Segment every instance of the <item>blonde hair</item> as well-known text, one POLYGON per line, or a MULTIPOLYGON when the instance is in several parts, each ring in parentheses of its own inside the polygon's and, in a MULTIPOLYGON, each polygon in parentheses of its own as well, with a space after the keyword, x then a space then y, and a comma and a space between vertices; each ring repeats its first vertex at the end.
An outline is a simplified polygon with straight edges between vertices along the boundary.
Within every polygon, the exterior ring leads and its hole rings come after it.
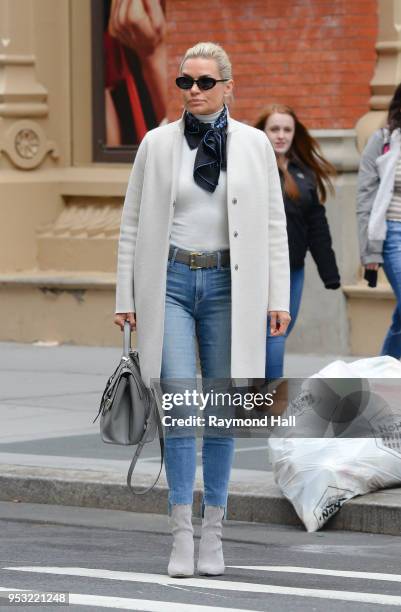
POLYGON ((183 65, 187 59, 201 57, 215 60, 221 77, 224 79, 232 79, 232 68, 230 60, 227 53, 220 45, 210 42, 201 42, 188 49, 187 49, 181 62, 179 71, 182 73, 183 65))

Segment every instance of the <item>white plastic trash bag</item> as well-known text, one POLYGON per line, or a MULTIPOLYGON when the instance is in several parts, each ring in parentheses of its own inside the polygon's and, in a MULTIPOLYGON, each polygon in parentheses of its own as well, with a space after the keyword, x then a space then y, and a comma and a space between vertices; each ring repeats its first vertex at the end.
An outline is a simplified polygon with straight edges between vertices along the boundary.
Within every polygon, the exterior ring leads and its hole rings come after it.
MULTIPOLYGON (((391 423, 382 409, 380 396, 374 393, 369 393, 369 399, 365 408, 363 418, 374 427, 375 435, 371 437, 313 438, 301 438, 293 437, 277 438, 273 436, 269 438, 269 447, 275 480, 285 496, 289 499, 309 533, 320 529, 328 519, 338 512, 346 501, 358 495, 401 484, 401 398, 399 394, 400 387, 397 383, 394 387, 397 392, 392 398, 390 388, 390 403, 393 411, 391 423)), ((387 378, 401 379, 401 362, 391 357, 386 356, 358 360, 351 363, 340 361, 333 362, 305 382, 302 387, 307 399, 308 385, 316 385, 317 381, 311 381, 312 378, 337 379, 363 378, 380 385, 380 379, 387 378)), ((308 416, 304 405, 299 420, 302 426, 302 416, 308 416)), ((313 416, 316 420, 316 411, 313 416)))

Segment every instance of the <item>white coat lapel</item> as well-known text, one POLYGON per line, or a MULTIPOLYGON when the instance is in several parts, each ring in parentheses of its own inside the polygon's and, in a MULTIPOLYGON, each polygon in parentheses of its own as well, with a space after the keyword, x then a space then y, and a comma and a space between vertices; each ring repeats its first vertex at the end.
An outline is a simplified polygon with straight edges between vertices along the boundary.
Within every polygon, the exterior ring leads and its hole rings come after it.
POLYGON ((171 203, 175 202, 177 192, 178 184, 178 176, 180 168, 181 162, 182 149, 182 145, 184 134, 184 127, 183 116, 181 120, 177 122, 177 127, 174 132, 172 146, 172 154, 171 177, 171 197, 170 201, 171 203))
POLYGON ((237 138, 236 129, 237 122, 230 117, 228 117, 227 140, 227 199, 231 198, 231 188, 233 185, 233 180, 238 174, 238 170, 241 166, 241 159, 237 159, 241 152, 241 144, 237 138))

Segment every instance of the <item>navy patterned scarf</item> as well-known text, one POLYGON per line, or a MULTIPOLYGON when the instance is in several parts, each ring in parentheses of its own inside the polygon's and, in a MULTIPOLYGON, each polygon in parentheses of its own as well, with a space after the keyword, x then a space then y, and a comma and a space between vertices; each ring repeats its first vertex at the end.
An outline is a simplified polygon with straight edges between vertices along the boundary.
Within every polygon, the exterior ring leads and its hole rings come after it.
POLYGON ((185 114, 185 136, 188 144, 191 149, 197 148, 197 152, 195 160, 193 176, 196 183, 202 188, 212 193, 215 191, 219 180, 220 170, 226 170, 227 164, 226 149, 227 110, 225 106, 217 119, 212 123, 202 123, 192 114, 187 111, 185 114))

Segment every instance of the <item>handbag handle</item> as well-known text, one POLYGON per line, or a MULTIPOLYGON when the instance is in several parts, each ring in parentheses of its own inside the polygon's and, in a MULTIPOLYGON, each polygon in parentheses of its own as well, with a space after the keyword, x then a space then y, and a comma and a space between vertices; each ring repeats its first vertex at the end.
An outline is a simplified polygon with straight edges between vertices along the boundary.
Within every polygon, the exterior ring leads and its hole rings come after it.
POLYGON ((131 348, 131 325, 129 321, 125 320, 124 323, 124 330, 123 351, 123 356, 127 358, 129 357, 129 352, 131 348))

